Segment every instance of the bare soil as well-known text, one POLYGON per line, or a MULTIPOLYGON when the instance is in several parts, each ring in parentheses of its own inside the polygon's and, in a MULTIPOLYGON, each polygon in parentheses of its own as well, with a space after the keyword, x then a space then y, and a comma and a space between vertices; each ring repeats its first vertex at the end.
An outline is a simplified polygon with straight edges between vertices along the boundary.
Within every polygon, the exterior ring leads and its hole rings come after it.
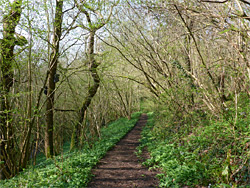
MULTIPOLYGON (((134 128, 122 139, 118 142, 114 148, 108 152, 104 158, 100 160, 99 164, 96 167, 92 172, 95 176, 90 183, 88 187, 112 188, 113 187, 117 188, 122 187, 128 187, 132 188, 139 187, 157 187, 159 181, 154 176, 158 173, 155 171, 149 171, 146 167, 141 165, 140 161, 137 157, 135 153, 137 151, 136 148, 140 144, 139 140, 142 129, 146 124, 147 120, 147 114, 142 114, 139 120, 136 124, 134 128)), ((143 157, 147 157, 148 153, 143 151, 143 157)))

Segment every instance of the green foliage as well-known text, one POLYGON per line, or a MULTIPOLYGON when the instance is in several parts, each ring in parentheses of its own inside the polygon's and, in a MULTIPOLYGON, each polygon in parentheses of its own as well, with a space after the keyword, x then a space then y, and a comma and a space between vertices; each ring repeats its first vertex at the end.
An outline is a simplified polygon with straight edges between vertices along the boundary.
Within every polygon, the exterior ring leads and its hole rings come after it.
POLYGON ((249 151, 250 145, 249 137, 250 135, 250 110, 249 106, 250 102, 247 96, 240 94, 236 113, 234 106, 228 108, 225 118, 217 119, 209 117, 198 111, 190 113, 189 116, 184 116, 177 118, 178 114, 173 115, 164 110, 149 115, 148 123, 142 133, 141 145, 138 150, 141 151, 143 147, 147 147, 151 154, 151 158, 144 162, 145 165, 152 166, 152 168, 159 168, 162 173, 158 175, 160 182, 160 187, 202 186, 223 187, 249 187, 250 181, 249 173, 250 163, 249 159, 250 155, 249 151))
POLYGON ((75 148, 75 131, 73 131, 71 139, 70 149, 72 152, 75 148))
POLYGON ((21 46, 24 46, 28 44, 28 43, 27 39, 23 36, 16 34, 15 46, 16 45, 21 46))
POLYGON ((77 187, 86 187, 92 176, 91 174, 91 170, 106 153, 109 150, 124 136, 125 136, 127 132, 133 128, 139 117, 141 113, 133 113, 131 120, 123 118, 111 123, 107 126, 101 129, 101 133, 102 137, 93 144, 91 149, 86 143, 82 150, 71 152, 67 152, 64 154, 53 159, 49 159, 45 161, 34 167, 26 169, 17 176, 9 180, 0 181, 0 187, 4 187, 8 188, 15 187, 77 187))

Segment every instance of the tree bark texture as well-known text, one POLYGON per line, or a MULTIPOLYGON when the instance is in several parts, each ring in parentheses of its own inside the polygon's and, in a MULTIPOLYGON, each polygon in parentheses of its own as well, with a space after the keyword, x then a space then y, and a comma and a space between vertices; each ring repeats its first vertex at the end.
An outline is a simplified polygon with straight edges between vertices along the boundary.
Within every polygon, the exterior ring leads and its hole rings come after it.
POLYGON ((59 53, 59 45, 62 32, 62 28, 63 12, 63 0, 57 0, 56 2, 56 6, 55 17, 54 26, 53 47, 50 60, 49 66, 48 87, 47 99, 46 114, 46 120, 45 141, 45 150, 46 158, 50 158, 54 155, 53 140, 53 127, 54 123, 53 119, 54 115, 54 99, 56 82, 55 77, 57 69, 59 53))
POLYGON ((10 5, 11 9, 9 13, 3 17, 3 38, 0 45, 0 50, 1 54, 0 58, 1 68, 1 76, 0 101, 1 99, 0 106, 0 129, 1 133, 0 134, 0 150, 1 170, 1 179, 9 178, 14 176, 18 171, 17 157, 15 148, 14 133, 13 126, 11 120, 12 119, 11 114, 11 107, 9 103, 9 98, 10 90, 13 84, 14 79, 13 74, 14 70, 13 69, 13 62, 15 57, 14 54, 14 48, 16 44, 15 31, 16 27, 19 22, 21 15, 21 10, 22 0, 16 0, 10 5))
POLYGON ((81 108, 79 112, 80 116, 79 121, 76 127, 76 132, 75 134, 76 138, 75 142, 77 146, 78 143, 80 143, 81 130, 81 126, 84 120, 85 114, 85 113, 87 109, 91 103, 92 99, 95 95, 96 94, 100 84, 100 78, 98 74, 97 69, 99 65, 99 63, 97 63, 94 57, 94 50, 95 34, 95 30, 94 30, 90 32, 88 49, 88 53, 90 65, 90 69, 91 75, 93 79, 94 83, 89 89, 87 95, 84 100, 81 108))

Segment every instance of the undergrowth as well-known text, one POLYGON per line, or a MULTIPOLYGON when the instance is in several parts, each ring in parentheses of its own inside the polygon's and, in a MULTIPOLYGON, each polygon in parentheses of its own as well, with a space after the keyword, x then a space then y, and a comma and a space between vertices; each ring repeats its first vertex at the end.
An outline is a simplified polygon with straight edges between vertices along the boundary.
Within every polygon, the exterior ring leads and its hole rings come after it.
POLYGON ((249 100, 239 106, 237 113, 237 119, 235 119, 235 113, 234 109, 228 109, 224 117, 220 119, 216 119, 203 113, 197 112, 192 112, 192 116, 181 117, 178 121, 176 116, 169 114, 165 111, 159 111, 155 113, 149 113, 147 126, 143 129, 142 133, 141 144, 138 151, 140 151, 147 146, 151 156, 144 164, 153 168, 157 168, 162 173, 157 175, 160 181, 160 187, 181 187, 185 186, 192 187, 218 187, 222 188, 231 187, 250 187, 250 115, 249 100))
POLYGON ((94 143, 91 148, 87 144, 80 150, 73 152, 67 152, 60 156, 55 157, 54 159, 50 159, 40 163, 41 164, 26 169, 17 176, 13 178, 8 180, 4 180, 0 181, 0 187, 6 188, 19 187, 59 187, 86 187, 92 176, 91 170, 106 153, 109 150, 124 136, 125 136, 127 132, 133 128, 139 118, 140 114, 139 112, 133 114, 131 120, 124 118, 118 120, 101 129, 101 138, 94 143))

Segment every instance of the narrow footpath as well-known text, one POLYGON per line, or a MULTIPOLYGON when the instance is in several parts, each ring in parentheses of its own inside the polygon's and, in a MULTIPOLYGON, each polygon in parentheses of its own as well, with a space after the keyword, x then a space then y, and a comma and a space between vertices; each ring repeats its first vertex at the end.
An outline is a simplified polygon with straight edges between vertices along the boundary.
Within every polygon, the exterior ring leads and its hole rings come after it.
MULTIPOLYGON (((104 158, 100 160, 99 164, 97 166, 93 171, 93 173, 95 176, 90 183, 88 187, 112 188, 110 187, 120 188, 131 187, 129 188, 142 187, 146 188, 153 187, 157 187, 158 182, 155 176, 158 173, 154 171, 150 171, 145 167, 140 164, 140 162, 135 153, 137 151, 136 148, 140 144, 139 140, 142 129, 146 124, 147 120, 147 114, 142 114, 139 120, 134 127, 123 139, 119 141, 113 149, 108 152, 104 158)), ((148 155, 145 152, 144 155, 148 155)))

